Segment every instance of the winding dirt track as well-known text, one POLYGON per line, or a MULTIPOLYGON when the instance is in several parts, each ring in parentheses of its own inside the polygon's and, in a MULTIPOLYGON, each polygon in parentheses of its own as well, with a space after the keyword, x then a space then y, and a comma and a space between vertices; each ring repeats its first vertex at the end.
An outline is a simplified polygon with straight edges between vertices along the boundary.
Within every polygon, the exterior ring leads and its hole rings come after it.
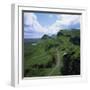
POLYGON ((56 51, 57 61, 55 66, 51 71, 49 74, 49 76, 52 75, 53 72, 59 67, 60 67, 60 55, 58 49, 56 49, 56 51))

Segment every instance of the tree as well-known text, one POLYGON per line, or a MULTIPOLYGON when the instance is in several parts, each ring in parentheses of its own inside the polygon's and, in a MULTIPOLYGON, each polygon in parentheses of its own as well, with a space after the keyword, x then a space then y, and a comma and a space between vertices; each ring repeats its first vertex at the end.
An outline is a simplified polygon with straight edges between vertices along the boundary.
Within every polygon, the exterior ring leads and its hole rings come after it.
POLYGON ((80 73, 80 57, 79 56, 75 57, 73 57, 74 53, 75 52, 71 52, 66 54, 63 56, 63 65, 61 69, 62 76, 63 75, 79 75, 80 73))
POLYGON ((70 40, 73 44, 78 45, 80 45, 80 37, 77 36, 75 37, 70 38, 70 40))
POLYGON ((57 35, 58 36, 63 35, 63 34, 60 30, 57 35))

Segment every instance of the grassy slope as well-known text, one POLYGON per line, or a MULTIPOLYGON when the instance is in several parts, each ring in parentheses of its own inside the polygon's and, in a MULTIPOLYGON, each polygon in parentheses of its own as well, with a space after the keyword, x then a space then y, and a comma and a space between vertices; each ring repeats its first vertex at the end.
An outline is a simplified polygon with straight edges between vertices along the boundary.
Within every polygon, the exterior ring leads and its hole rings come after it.
MULTIPOLYGON (((55 75, 68 75, 65 70, 64 70, 66 66, 66 68, 72 64, 69 65, 68 63, 68 66, 65 64, 64 63, 65 59, 64 61, 64 54, 71 54, 69 53, 74 52, 74 54, 69 57, 71 61, 69 61, 73 63, 72 60, 78 59, 76 58, 79 57, 80 53, 80 45, 77 45, 70 41, 71 38, 76 37, 80 37, 80 31, 78 30, 63 30, 59 32, 63 34, 61 35, 59 35, 55 37, 50 38, 42 39, 36 44, 38 45, 33 45, 30 43, 29 42, 24 44, 24 75, 25 77, 36 76, 40 76, 55 75), (52 71, 54 72, 50 74, 50 72, 54 69, 55 65, 55 62, 51 60, 57 60, 57 50, 58 50, 60 58, 60 66, 55 69, 57 70, 52 71)), ((70 74, 72 74, 71 72, 70 74)), ((80 58, 79 59, 80 61, 80 58)))

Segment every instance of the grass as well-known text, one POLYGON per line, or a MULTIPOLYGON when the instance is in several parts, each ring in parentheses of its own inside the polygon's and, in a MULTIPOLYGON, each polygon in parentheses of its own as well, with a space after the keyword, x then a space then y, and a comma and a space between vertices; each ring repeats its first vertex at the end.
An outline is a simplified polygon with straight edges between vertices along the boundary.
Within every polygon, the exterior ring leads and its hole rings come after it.
POLYGON ((33 42, 25 42, 24 45, 24 77, 44 76, 48 76, 49 74, 49 76, 64 75, 79 75, 80 73, 80 40, 79 42, 80 36, 80 30, 61 30, 57 35, 53 37, 53 36, 50 37, 46 35, 41 38, 34 46, 32 43, 33 42), (59 54, 60 65, 57 67, 56 68, 57 62, 56 64, 57 60, 57 51, 59 54), (53 72, 51 71, 54 70, 53 72), (74 41, 73 39, 74 37, 74 41), (55 71, 54 69, 55 67, 55 71))

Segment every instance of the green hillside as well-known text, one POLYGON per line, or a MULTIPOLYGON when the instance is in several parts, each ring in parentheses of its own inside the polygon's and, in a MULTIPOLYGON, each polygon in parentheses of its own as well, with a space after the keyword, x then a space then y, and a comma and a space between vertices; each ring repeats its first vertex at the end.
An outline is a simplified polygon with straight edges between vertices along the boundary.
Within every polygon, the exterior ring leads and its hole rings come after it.
POLYGON ((24 41, 24 77, 32 77, 37 76, 35 77, 44 76, 48 76, 69 75, 79 75, 80 73, 80 30, 76 29, 72 29, 74 30, 60 30, 57 35, 47 36, 49 35, 44 35, 41 39, 36 42, 33 43, 30 41, 31 42, 27 41, 29 42, 24 41))

